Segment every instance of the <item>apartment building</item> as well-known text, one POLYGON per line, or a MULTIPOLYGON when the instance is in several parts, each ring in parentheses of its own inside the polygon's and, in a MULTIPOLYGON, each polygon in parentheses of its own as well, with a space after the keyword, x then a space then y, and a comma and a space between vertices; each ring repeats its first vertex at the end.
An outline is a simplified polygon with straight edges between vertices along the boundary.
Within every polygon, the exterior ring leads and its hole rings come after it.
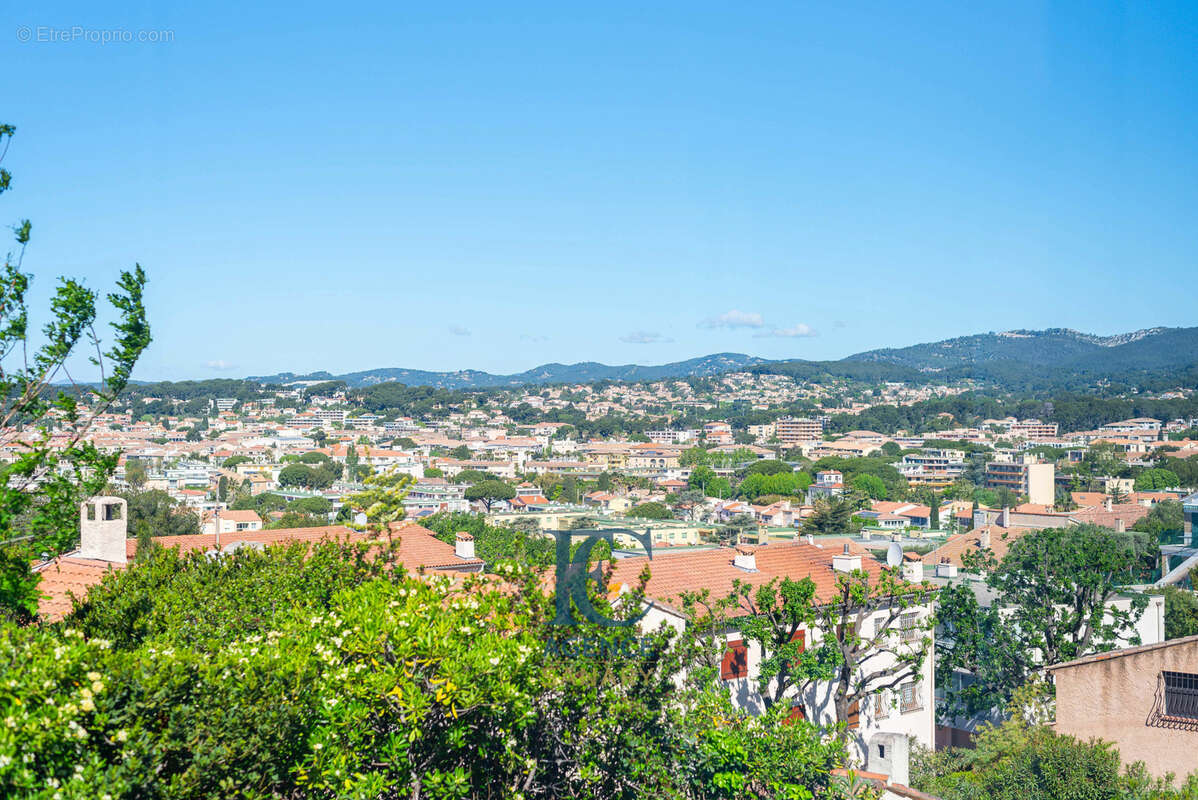
POLYGON ((628 467, 633 470, 640 471, 657 471, 679 468, 679 454, 678 450, 654 449, 636 449, 628 456, 628 467))
POLYGON ((774 434, 782 444, 791 446, 808 441, 817 441, 823 438, 823 425, 817 420, 805 418, 784 418, 776 421, 774 434))
POLYGON ((1158 434, 1162 426, 1162 421, 1151 418, 1133 418, 1099 426, 1100 430, 1106 434, 1115 433, 1149 433, 1158 434))
POLYGON ((757 441, 764 442, 775 437, 776 433, 776 423, 764 423, 766 424, 751 425, 747 426, 747 433, 757 441))
POLYGON ((1019 495, 1025 495, 1030 503, 1051 506, 1055 501, 1055 465, 1038 463, 1036 457, 1025 453, 1015 454, 1003 452, 996 460, 986 464, 984 470, 984 487, 991 489, 1007 488, 1019 495))
POLYGON ((346 415, 345 410, 328 408, 314 408, 309 413, 321 424, 344 423, 346 415))
POLYGON ((466 486, 452 483, 442 478, 421 478, 412 485, 403 501, 406 516, 416 518, 439 512, 469 512, 470 504, 464 497, 466 486))
POLYGON ((732 444, 734 440, 732 429, 730 424, 726 422, 709 422, 704 425, 703 429, 703 433, 706 439, 709 444, 732 444))
POLYGON ((897 467, 912 486, 928 486, 938 489, 943 489, 962 477, 967 467, 964 451, 948 449, 930 449, 917 453, 904 455, 897 467))
POLYGON ((1048 423, 1035 419, 1013 422, 1007 430, 1011 435, 1026 438, 1056 438, 1059 434, 1059 427, 1057 423, 1048 423))
POLYGON ((696 429, 690 429, 686 430, 653 430, 644 432, 646 436, 652 442, 659 445, 672 444, 684 444, 694 442, 699 438, 700 432, 696 429))

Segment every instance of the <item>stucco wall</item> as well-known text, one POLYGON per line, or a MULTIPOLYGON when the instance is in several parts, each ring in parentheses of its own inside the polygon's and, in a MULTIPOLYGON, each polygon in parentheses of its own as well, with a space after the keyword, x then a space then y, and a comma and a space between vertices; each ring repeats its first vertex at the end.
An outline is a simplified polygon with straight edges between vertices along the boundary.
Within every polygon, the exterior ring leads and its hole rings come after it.
POLYGON ((1143 760, 1150 772, 1159 777, 1170 771, 1179 777, 1198 769, 1198 730, 1172 729, 1151 724, 1150 719, 1157 700, 1162 670, 1198 673, 1198 636, 1174 643, 1116 657, 1107 657, 1053 670, 1057 697, 1057 731, 1083 739, 1100 738, 1117 744, 1124 763, 1143 760))

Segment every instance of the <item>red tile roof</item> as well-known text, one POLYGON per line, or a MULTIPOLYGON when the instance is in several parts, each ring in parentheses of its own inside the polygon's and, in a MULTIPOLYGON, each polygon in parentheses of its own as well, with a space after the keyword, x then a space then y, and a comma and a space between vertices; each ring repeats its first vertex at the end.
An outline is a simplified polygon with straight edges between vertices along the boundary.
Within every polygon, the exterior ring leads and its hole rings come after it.
MULTIPOLYGON (((679 598, 682 593, 708 589, 713 599, 728 596, 732 591, 734 581, 738 579, 754 586, 762 585, 773 579, 787 577, 797 580, 808 576, 815 582, 818 600, 829 600, 834 596, 837 573, 833 569, 833 557, 842 553, 842 548, 825 548, 798 542, 772 544, 751 548, 755 558, 757 571, 751 572, 732 565, 737 548, 725 548, 658 555, 648 563, 651 575, 646 591, 648 596, 659 604, 676 610, 680 608, 679 598)), ((615 560, 611 580, 614 585, 637 586, 640 573, 647 563, 645 557, 615 560)), ((883 566, 871 557, 862 556, 861 566, 875 578, 881 571, 883 566)))
MULTIPOLYGON (((72 610, 71 595, 83 599, 91 587, 99 583, 105 573, 126 566, 97 560, 83 559, 68 555, 56 559, 37 569, 43 577, 38 588, 44 595, 39 604, 39 614, 50 620, 60 619, 72 610)), ((397 559, 409 572, 421 569, 442 570, 482 569, 484 563, 480 558, 464 559, 457 557, 454 545, 443 542, 427 529, 414 523, 393 523, 393 532, 400 542, 397 559)), ((333 539, 363 541, 375 535, 355 531, 342 525, 316 527, 245 531, 222 534, 218 541, 222 548, 236 542, 258 542, 267 546, 300 542, 313 543, 333 539)), ((181 553, 216 549, 218 537, 212 534, 155 537, 154 541, 162 546, 177 548, 181 553)), ((127 539, 126 556, 132 561, 137 551, 137 539, 127 539)))

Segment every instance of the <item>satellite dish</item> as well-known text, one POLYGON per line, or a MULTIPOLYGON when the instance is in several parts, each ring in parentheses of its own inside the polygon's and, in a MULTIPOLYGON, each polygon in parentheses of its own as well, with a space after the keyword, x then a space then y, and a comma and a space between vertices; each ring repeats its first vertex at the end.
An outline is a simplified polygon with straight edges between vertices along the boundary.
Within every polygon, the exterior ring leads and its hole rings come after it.
POLYGON ((902 545, 897 542, 892 542, 887 549, 886 562, 889 567, 895 567, 901 565, 903 558, 903 552, 902 545))

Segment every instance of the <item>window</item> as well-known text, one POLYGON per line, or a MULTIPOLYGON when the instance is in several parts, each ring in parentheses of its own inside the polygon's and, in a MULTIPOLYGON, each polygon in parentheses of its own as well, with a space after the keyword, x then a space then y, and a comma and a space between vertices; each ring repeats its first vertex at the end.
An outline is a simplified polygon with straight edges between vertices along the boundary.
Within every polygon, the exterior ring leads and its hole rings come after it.
POLYGON ((874 713, 875 719, 881 720, 889 717, 890 711, 890 706, 889 693, 885 690, 881 690, 874 695, 874 713))
POLYGON ((900 618, 900 627, 902 640, 906 642, 917 640, 921 637, 922 632, 919 629, 919 617, 918 613, 903 614, 900 618))
POLYGON ((728 642, 728 647, 724 654, 721 665, 721 679, 726 680, 748 677, 748 666, 747 662, 748 650, 743 640, 733 640, 728 642))
POLYGON ((901 712, 906 713, 917 711, 922 709, 921 687, 918 681, 905 683, 900 686, 901 702, 901 712))
POLYGON ((1198 721, 1198 674, 1164 671, 1163 675, 1165 708, 1165 716, 1174 719, 1198 721))

